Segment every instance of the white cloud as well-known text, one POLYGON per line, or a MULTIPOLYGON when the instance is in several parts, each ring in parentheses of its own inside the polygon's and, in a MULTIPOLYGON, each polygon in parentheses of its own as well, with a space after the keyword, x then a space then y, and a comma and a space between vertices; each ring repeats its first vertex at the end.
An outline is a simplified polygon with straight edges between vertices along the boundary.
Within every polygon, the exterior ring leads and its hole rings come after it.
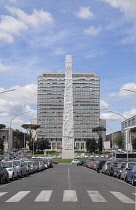
POLYGON ((135 99, 136 97, 136 83, 128 83, 126 84, 121 87, 119 92, 111 93, 110 96, 116 96, 123 97, 127 97, 135 99), (125 89, 127 90, 124 90, 125 89))
POLYGON ((27 14, 22 10, 18 8, 8 7, 6 7, 8 10, 12 15, 16 15, 20 21, 21 21, 27 24, 27 25, 31 25, 35 27, 39 27, 42 23, 42 25, 45 24, 53 24, 54 22, 54 20, 52 16, 49 12, 45 11, 42 10, 38 11, 35 9, 34 8, 33 14, 29 15, 27 14))
POLYGON ((136 16, 136 0, 101 0, 108 3, 114 8, 119 8, 121 12, 122 12, 128 17, 135 18, 136 16))
POLYGON ((90 11, 90 7, 82 7, 84 6, 80 7, 80 10, 74 14, 76 15, 76 16, 82 19, 89 19, 94 17, 94 14, 90 11))
POLYGON ((12 67, 10 66, 6 66, 1 63, 0 64, 0 72, 3 72, 11 70, 12 67))
POLYGON ((16 8, 6 6, 7 10, 11 13, 11 15, 17 16, 16 18, 11 16, 5 15, 1 15, 0 30, 1 31, 0 36, 0 40, 3 40, 9 43, 13 43, 14 41, 14 36, 17 35, 21 35, 21 33, 26 31, 32 28, 32 27, 38 29, 42 29, 41 25, 42 26, 52 25, 54 22, 54 20, 51 14, 48 12, 42 10, 38 11, 35 9, 31 15, 26 14, 23 10, 16 8))
POLYGON ((100 109, 103 110, 108 110, 109 108, 109 107, 108 103, 102 100, 100 100, 100 109))
POLYGON ((84 33, 88 35, 95 36, 99 34, 102 28, 101 26, 97 28, 93 26, 92 26, 89 28, 84 30, 84 33))
MULTIPOLYGON (((9 89, 14 89, 15 87, 15 90, 11 92, 7 92, 3 94, 0 94, 0 110, 1 122, 6 125, 9 126, 9 123, 12 118, 16 115, 20 113, 26 112, 30 111, 32 112, 26 113, 25 113, 25 118, 27 117, 31 118, 32 119, 37 117, 37 110, 31 107, 34 106, 35 108, 37 101, 37 85, 35 84, 30 84, 32 85, 27 85, 23 87, 17 86, 12 87, 9 89)), ((24 124, 25 122, 21 120, 20 119, 24 118, 24 117, 20 116, 22 117, 18 116, 17 118, 18 122, 17 124, 17 121, 12 122, 15 128, 20 128, 21 124, 24 124)), ((6 91, 2 88, 0 88, 0 92, 6 91)), ((27 120, 28 122, 28 119, 27 120)))

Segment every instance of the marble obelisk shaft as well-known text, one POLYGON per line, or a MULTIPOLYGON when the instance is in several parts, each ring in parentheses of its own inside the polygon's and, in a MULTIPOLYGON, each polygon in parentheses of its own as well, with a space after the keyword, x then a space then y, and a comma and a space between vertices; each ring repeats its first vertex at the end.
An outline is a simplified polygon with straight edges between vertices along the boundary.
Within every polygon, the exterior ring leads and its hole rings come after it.
POLYGON ((64 104, 63 121, 63 128, 62 135, 63 133, 62 140, 62 158, 65 159, 73 159, 74 157, 74 130, 73 113, 73 99, 72 76, 72 56, 70 55, 66 55, 66 63, 65 80, 64 98, 64 104))

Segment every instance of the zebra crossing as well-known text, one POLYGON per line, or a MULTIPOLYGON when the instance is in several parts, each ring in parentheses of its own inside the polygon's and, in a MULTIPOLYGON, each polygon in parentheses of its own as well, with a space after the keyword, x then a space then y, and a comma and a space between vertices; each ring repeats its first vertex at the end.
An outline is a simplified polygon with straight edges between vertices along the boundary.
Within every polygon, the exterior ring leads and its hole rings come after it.
MULTIPOLYGON (((96 191, 94 191, 86 190, 86 192, 89 197, 91 202, 98 203, 108 202, 100 192, 96 191)), ((26 195, 27 197, 33 191, 20 191, 18 192, 7 200, 3 202, 10 203, 15 203, 19 202, 24 199, 26 195)), ((62 201, 65 202, 78 202, 78 198, 77 193, 75 190, 64 190, 63 195, 62 201)), ((52 193, 53 195, 53 190, 42 190, 37 196, 34 201, 35 202, 49 202, 51 199, 52 193)), ((122 193, 120 192, 110 191, 107 193, 109 193, 116 198, 116 199, 125 204, 134 204, 135 202, 135 201, 131 199, 122 193)), ((8 192, 0 192, 0 197, 4 197, 4 195, 8 195, 8 192)), ((132 194, 134 194, 133 192, 132 194)), ((81 203, 81 200, 80 201, 81 203)))

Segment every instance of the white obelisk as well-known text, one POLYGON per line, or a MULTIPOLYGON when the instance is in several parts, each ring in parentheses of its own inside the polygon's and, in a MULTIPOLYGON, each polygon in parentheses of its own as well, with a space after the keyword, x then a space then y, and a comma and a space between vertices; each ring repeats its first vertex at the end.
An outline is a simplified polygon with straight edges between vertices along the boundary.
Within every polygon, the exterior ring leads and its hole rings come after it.
POLYGON ((63 120, 62 143, 62 158, 65 159, 73 159, 74 157, 74 130, 73 113, 73 99, 72 76, 72 56, 70 55, 66 55, 66 64, 65 77, 65 81, 64 98, 64 105, 63 120))

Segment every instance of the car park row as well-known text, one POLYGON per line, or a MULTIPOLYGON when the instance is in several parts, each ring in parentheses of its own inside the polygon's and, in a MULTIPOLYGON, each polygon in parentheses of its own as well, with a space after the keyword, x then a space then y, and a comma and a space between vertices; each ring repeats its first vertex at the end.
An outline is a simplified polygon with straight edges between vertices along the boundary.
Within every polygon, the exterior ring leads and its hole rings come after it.
POLYGON ((88 169, 92 169, 98 172, 98 173, 102 173, 106 175, 115 177, 119 179, 123 180, 125 181, 123 182, 130 183, 134 186, 136 185, 136 162, 134 161, 127 161, 121 160, 117 161, 101 160, 86 160, 85 162, 81 161, 78 161, 77 164, 79 167, 80 165, 90 168, 88 169))
POLYGON ((45 160, 31 160, 33 161, 28 160, 14 159, 13 160, 5 161, 0 161, 0 184, 7 183, 9 182, 9 180, 13 181, 23 177, 27 177, 27 176, 32 174, 35 173, 39 172, 52 167, 54 162, 51 160, 43 161, 45 160))

